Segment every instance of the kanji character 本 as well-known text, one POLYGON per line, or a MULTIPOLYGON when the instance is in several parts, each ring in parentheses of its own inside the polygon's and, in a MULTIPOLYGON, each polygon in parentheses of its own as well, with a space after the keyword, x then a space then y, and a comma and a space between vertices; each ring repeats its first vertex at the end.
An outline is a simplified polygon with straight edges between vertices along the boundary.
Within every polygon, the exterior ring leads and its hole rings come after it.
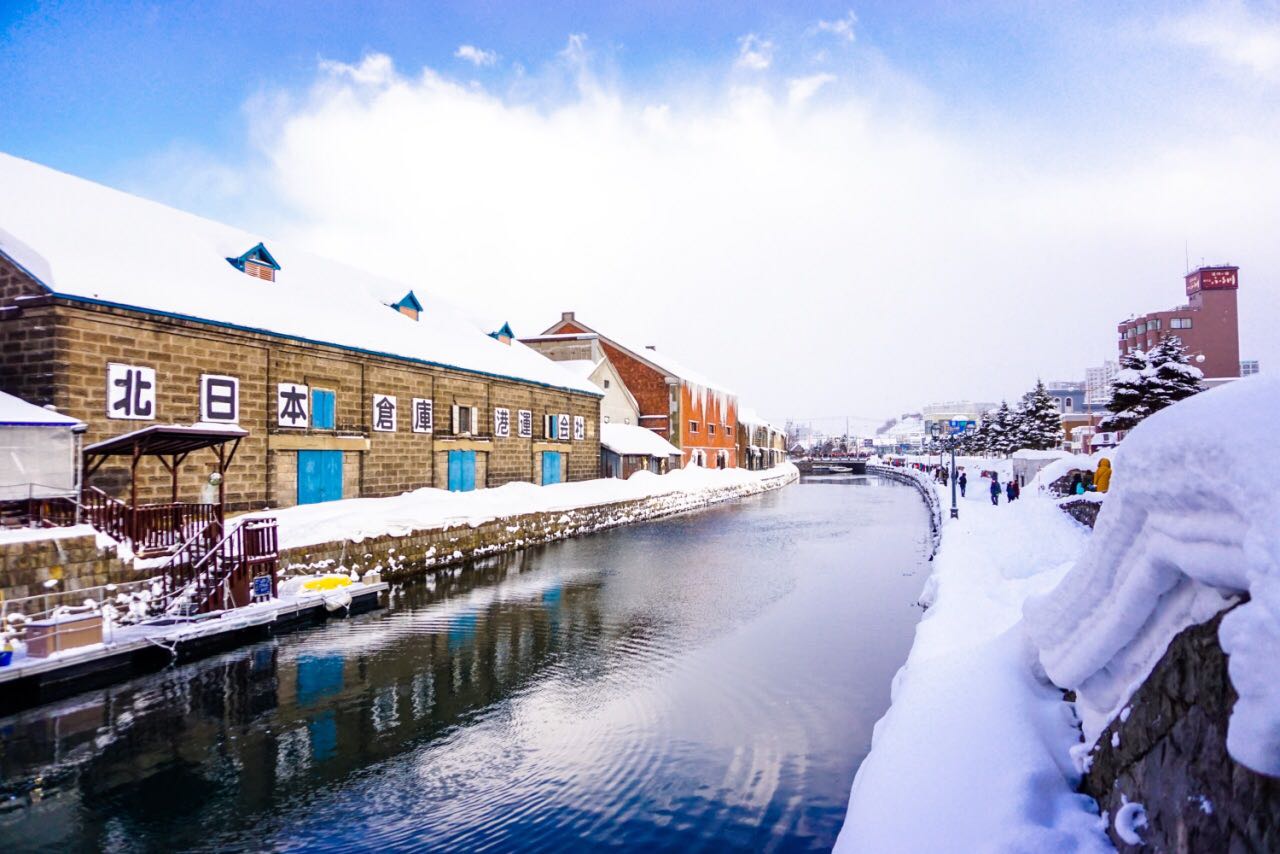
POLYGON ((281 383, 278 387, 278 425, 288 427, 306 427, 308 419, 308 387, 304 385, 281 383))
POLYGON ((373 402, 373 418, 375 431, 394 432, 396 428, 396 412, 397 404, 395 396, 383 395, 375 395, 373 402))
POLYGON ((433 429, 433 404, 431 399, 413 398, 412 426, 413 432, 430 433, 433 429))
POLYGON ((155 369, 114 363, 108 363, 108 417, 120 419, 154 420, 156 391, 155 386, 155 369))

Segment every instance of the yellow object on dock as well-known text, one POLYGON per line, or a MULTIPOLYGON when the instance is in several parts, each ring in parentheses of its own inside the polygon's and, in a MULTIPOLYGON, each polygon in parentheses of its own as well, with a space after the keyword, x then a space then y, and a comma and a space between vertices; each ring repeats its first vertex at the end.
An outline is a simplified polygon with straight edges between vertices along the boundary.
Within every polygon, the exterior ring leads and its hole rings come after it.
POLYGON ((336 589, 343 587, 350 586, 352 582, 348 576, 340 575, 328 575, 305 582, 302 586, 302 589, 308 591, 324 591, 336 589))

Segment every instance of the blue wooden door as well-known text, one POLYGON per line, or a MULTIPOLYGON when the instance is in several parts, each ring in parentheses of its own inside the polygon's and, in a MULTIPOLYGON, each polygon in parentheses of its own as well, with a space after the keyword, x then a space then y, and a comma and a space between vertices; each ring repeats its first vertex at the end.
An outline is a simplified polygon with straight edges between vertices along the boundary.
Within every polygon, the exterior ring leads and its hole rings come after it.
POLYGON ((475 489, 476 475, 476 451, 450 451, 448 459, 448 490, 453 491, 471 491, 475 489))
POLYGON ((299 450, 298 455, 298 482, 297 504, 307 504, 342 499, 342 473, 343 451, 333 451, 299 450))
POLYGON ((561 460, 562 456, 559 452, 545 451, 542 455, 542 484, 545 485, 562 482, 562 473, 561 460))

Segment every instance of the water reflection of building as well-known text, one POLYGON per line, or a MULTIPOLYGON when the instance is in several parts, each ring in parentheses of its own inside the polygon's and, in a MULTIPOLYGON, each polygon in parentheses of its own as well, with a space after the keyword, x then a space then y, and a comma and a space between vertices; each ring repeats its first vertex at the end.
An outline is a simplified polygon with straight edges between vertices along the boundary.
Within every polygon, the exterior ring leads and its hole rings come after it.
MULTIPOLYGON (((567 657, 595 658, 603 632, 599 578, 592 574, 566 581, 538 571, 528 555, 513 555, 459 573, 440 571, 434 584, 409 585, 396 614, 358 617, 305 636, 287 637, 12 717, 0 763, 3 791, 17 796, 19 806, 0 819, 0 836, 38 810, 41 827, 57 824, 84 838, 104 839, 109 828, 81 824, 111 813, 113 824, 179 848, 211 844, 196 816, 216 812, 226 822, 214 832, 232 834, 282 805, 324 790, 379 761, 420 747, 525 688, 548 666, 567 657)), ((622 626, 614 632, 646 631, 645 627, 622 626)))

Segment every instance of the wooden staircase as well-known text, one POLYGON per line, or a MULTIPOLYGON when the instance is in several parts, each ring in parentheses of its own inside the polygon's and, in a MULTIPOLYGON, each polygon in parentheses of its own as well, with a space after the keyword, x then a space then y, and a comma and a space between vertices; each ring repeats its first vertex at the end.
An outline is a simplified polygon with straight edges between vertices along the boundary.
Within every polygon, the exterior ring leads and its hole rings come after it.
POLYGON ((171 616, 190 616, 247 605, 256 600, 275 597, 277 590, 278 548, 277 522, 272 518, 253 518, 238 523, 219 539, 216 535, 221 526, 209 526, 182 543, 159 572, 163 585, 163 595, 156 611, 171 616))

